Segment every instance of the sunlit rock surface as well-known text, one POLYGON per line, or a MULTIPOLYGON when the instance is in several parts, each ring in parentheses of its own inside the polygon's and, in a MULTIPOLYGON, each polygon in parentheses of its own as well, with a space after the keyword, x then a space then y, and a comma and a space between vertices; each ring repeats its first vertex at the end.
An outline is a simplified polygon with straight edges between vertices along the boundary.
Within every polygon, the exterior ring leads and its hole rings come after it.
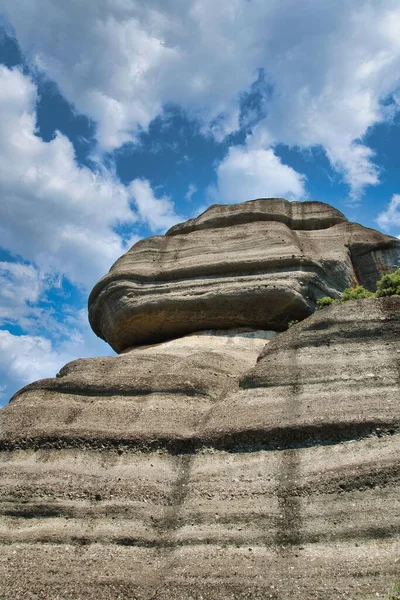
POLYGON ((94 331, 119 352, 130 346, 158 342, 195 331, 217 328, 247 327, 282 331, 289 321, 304 318, 314 311, 317 298, 328 295, 336 297, 346 287, 359 283, 373 291, 377 280, 392 265, 400 262, 400 240, 347 221, 340 212, 326 204, 315 202, 291 202, 281 199, 263 199, 232 205, 215 205, 197 218, 173 227, 166 235, 141 240, 116 262, 108 274, 94 287, 89 300, 89 318, 94 331))
POLYGON ((132 349, 118 356, 76 360, 66 365, 55 378, 38 381, 24 388, 15 395, 7 409, 2 412, 3 436, 14 444, 28 446, 32 436, 36 437, 32 444, 44 443, 60 447, 85 444, 95 448, 123 448, 125 443, 130 447, 172 448, 182 440, 192 445, 192 439, 201 438, 213 405, 229 392, 237 389, 240 375, 256 363, 257 358, 265 344, 275 333, 266 331, 249 332, 233 330, 226 332, 203 332, 157 345, 132 349))
POLYGON ((384 594, 397 578, 400 523, 399 457, 399 370, 400 298, 353 301, 326 309, 272 339, 255 362, 270 333, 197 334, 153 347, 135 349, 117 357, 77 361, 65 367, 58 378, 37 383, 22 390, 2 412, 1 469, 1 588, 4 598, 180 598, 314 598, 366 598, 384 594))
MULTIPOLYGON (((119 356, 77 360, 65 366, 55 378, 38 381, 22 389, 0 413, 0 600, 177 600, 280 599, 321 600, 386 598, 400 577, 400 465, 400 297, 345 302, 316 313, 284 332, 245 325, 234 311, 230 330, 208 303, 215 328, 194 333, 152 345, 136 346, 127 334, 119 356)), ((322 268, 310 275, 309 289, 341 289, 337 281, 358 281, 373 287, 379 272, 396 264, 399 241, 347 222, 339 212, 318 203, 291 204, 281 200, 210 209, 196 220, 174 227, 168 236, 143 241, 143 266, 149 263, 146 249, 153 246, 156 261, 164 240, 189 239, 206 232, 232 230, 242 227, 285 227, 290 235, 313 235, 312 248, 322 268), (350 246, 339 246, 335 227, 352 233, 350 246)), ((110 298, 111 272, 95 292, 98 321, 110 298)), ((305 282, 303 267, 296 266, 282 274, 282 289, 305 282)), ((239 251, 231 248, 230 259, 220 263, 219 284, 228 316, 230 310, 229 291, 224 297, 223 275, 239 251)), ((164 316, 166 308, 153 275, 146 289, 164 316)), ((277 275, 263 268, 257 274, 265 281, 247 289, 250 298, 277 275)), ((243 299, 246 276, 239 274, 232 289, 243 299)), ((188 277, 187 294, 195 294, 202 277, 188 277)), ((146 313, 146 294, 126 298, 128 306, 140 301, 146 313)), ((120 261, 132 270, 137 246, 120 261)), ((176 257, 175 266, 190 256, 193 249, 176 257)), ((197 264, 204 264, 203 247, 198 245, 197 264)), ((245 254, 243 237, 238 234, 238 246, 245 254)), ((283 309, 280 326, 290 317, 283 309)), ((175 306, 184 304, 179 291, 175 306)))

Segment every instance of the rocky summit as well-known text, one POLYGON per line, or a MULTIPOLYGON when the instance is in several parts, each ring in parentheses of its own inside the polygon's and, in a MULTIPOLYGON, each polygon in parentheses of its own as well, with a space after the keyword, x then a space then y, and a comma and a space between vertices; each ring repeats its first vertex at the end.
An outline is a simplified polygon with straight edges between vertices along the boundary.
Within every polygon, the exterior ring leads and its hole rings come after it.
POLYGON ((347 221, 343 214, 328 205, 317 202, 291 202, 281 199, 247 201, 242 204, 213 206, 199 217, 174 227, 164 235, 142 240, 114 264, 110 271, 94 288, 89 299, 89 317, 93 330, 118 352, 135 345, 156 343, 200 330, 243 327, 281 331, 286 329, 288 321, 305 318, 314 312, 317 299, 328 294, 336 298, 345 287, 360 284, 373 291, 378 278, 400 260, 399 240, 347 221))
POLYGON ((175 226, 166 234, 137 242, 95 287, 89 299, 90 321, 95 332, 108 341, 120 355, 74 361, 65 366, 55 378, 38 381, 22 388, 0 412, 0 600, 224 600, 233 599, 320 600, 389 598, 393 586, 400 583, 400 343, 400 297, 372 298, 339 303, 315 313, 316 301, 326 294, 337 298, 345 287, 360 284, 373 291, 378 278, 400 263, 400 241, 349 221, 337 210, 319 202, 291 203, 281 199, 263 199, 236 205, 213 206, 197 218, 175 226), (288 329, 288 321, 301 321, 288 329))

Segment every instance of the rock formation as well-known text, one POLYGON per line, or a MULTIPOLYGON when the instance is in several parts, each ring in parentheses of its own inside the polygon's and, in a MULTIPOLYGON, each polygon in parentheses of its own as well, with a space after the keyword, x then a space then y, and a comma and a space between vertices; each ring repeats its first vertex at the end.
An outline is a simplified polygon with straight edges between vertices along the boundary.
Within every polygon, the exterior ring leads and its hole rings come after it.
POLYGON ((108 274, 96 285, 89 298, 89 318, 95 333, 104 339, 118 352, 139 344, 155 343, 195 331, 218 328, 246 327, 283 331, 290 320, 305 318, 314 312, 316 299, 328 295, 337 296, 346 287, 356 283, 373 290, 378 278, 400 259, 399 241, 375 231, 347 221, 338 210, 318 202, 291 202, 281 199, 251 201, 236 205, 215 205, 197 218, 174 227, 165 235, 142 240, 116 262, 108 274))
POLYGON ((378 277, 400 261, 400 241, 348 221, 336 210, 319 202, 295 203, 273 199, 211 208, 198 218, 174 227, 165 235, 138 242, 96 286, 88 303, 92 327, 121 353, 117 356, 80 360, 67 364, 54 379, 41 380, 22 389, 0 413, 0 457, 2 473, 0 488, 0 600, 35 599, 185 600, 250 599, 362 599, 385 596, 400 579, 399 548, 400 528, 399 469, 400 431, 400 297, 351 301, 312 314, 317 297, 337 294, 354 281, 373 289, 378 277), (283 332, 292 317, 305 320, 283 332))

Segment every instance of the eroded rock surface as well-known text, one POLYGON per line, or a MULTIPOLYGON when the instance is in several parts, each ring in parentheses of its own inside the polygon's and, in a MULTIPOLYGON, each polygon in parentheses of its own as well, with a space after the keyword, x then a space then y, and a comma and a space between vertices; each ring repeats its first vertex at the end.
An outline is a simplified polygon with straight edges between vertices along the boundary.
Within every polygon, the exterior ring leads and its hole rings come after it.
POLYGON ((142 240, 116 262, 109 272, 95 287, 89 299, 89 318, 94 331, 118 352, 135 345, 153 343, 205 329, 243 327, 283 331, 291 320, 304 318, 313 313, 317 298, 328 295, 336 297, 346 287, 359 283, 374 291, 377 279, 400 260, 400 241, 347 220, 340 212, 328 205, 317 202, 291 202, 281 199, 262 199, 235 205, 215 205, 197 218, 174 227, 165 235, 142 240))
POLYGON ((178 440, 191 440, 202 435, 202 425, 216 401, 238 386, 239 377, 255 363, 267 340, 274 336, 274 332, 243 332, 235 330, 228 332, 203 332, 161 344, 142 348, 134 348, 116 357, 103 357, 77 360, 65 365, 56 378, 41 380, 25 387, 15 395, 8 407, 2 413, 2 437, 15 447, 28 447, 33 434, 37 445, 39 439, 59 447, 84 444, 94 448, 104 447, 118 448, 126 443, 131 448, 166 446, 173 449, 178 440))
POLYGON ((64 368, 56 379, 43 380, 23 389, 1 413, 0 541, 0 598, 10 599, 141 599, 173 600, 262 599, 323 599, 384 597, 399 577, 400 506, 399 502, 400 398, 399 367, 400 297, 347 302, 323 310, 281 334, 232 332, 195 335, 150 347, 133 349, 116 357, 75 361, 64 368))

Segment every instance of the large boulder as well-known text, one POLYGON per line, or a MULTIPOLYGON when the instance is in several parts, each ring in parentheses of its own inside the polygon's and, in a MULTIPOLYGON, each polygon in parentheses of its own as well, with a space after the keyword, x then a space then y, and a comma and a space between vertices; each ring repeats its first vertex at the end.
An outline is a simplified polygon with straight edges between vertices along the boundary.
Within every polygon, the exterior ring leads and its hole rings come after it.
POLYGON ((1 413, 0 554, 0 597, 6 599, 173 600, 263 599, 298 600, 384 597, 399 578, 398 552, 400 537, 399 469, 400 433, 400 396, 399 367, 400 297, 352 301, 324 309, 279 335, 258 331, 204 332, 146 348, 136 348, 114 357, 76 361, 66 366, 57 377, 25 387, 1 413))
POLYGON ((400 241, 347 220, 338 210, 319 202, 289 202, 283 199, 261 199, 234 205, 215 205, 197 218, 175 226, 165 235, 141 240, 113 265, 110 271, 94 288, 89 299, 89 316, 92 328, 118 352, 135 345, 154 343, 206 329, 244 327, 283 331, 289 321, 304 318, 314 312, 317 299, 326 295, 337 297, 345 287, 360 284, 373 291, 378 278, 400 260, 400 241))

